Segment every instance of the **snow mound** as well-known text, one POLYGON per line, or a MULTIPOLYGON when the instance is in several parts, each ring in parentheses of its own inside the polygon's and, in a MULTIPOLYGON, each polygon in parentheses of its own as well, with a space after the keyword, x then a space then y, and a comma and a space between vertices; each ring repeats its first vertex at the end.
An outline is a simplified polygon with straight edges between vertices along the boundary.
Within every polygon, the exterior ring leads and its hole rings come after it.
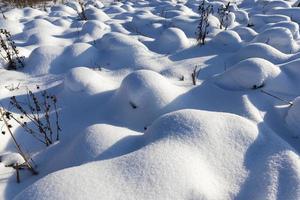
POLYGON ((181 89, 176 86, 172 84, 165 78, 161 75, 156 72, 148 70, 140 70, 132 73, 125 77, 121 84, 120 88, 116 92, 112 98, 111 102, 113 106, 120 114, 118 114, 118 118, 122 119, 125 121, 141 121, 137 124, 143 124, 151 122, 153 119, 161 114, 163 108, 167 105, 173 100, 181 93, 181 89), (128 113, 130 113, 130 117, 128 117, 128 113))
POLYGON ((262 86, 267 85, 269 80, 274 78, 280 74, 280 69, 272 64, 272 63, 266 60, 259 58, 249 58, 238 63, 231 68, 227 71, 217 77, 216 78, 216 83, 221 87, 232 89, 255 89, 262 86))
POLYGON ((269 23, 276 23, 284 21, 290 21, 290 18, 288 16, 282 15, 270 15, 260 14, 256 14, 252 16, 251 15, 249 22, 249 24, 254 25, 254 28, 260 28, 260 27, 269 23))
POLYGON ((296 52, 299 48, 295 41, 293 40, 293 36, 290 30, 286 28, 280 27, 275 27, 266 30, 263 32, 257 35, 253 42, 258 42, 265 43, 279 50, 284 53, 292 53, 296 52))
POLYGON ((102 52, 100 56, 107 60, 110 65, 116 68, 129 67, 139 67, 146 66, 151 63, 145 63, 145 59, 147 60, 151 55, 151 53, 145 45, 140 42, 136 39, 121 33, 111 32, 104 35, 101 39, 96 41, 96 47, 102 52))
POLYGON ((109 32, 110 28, 109 26, 104 23, 100 21, 94 20, 88 20, 87 23, 86 21, 82 27, 81 33, 84 34, 88 34, 92 36, 94 38, 101 38, 105 33, 109 32))
POLYGON ((129 145, 131 140, 128 140, 129 143, 122 143, 124 144, 118 147, 121 149, 115 149, 116 151, 111 147, 119 142, 123 139, 125 140, 131 137, 133 138, 141 135, 141 133, 133 131, 129 129, 122 127, 118 127, 106 124, 96 124, 91 126, 86 129, 81 137, 77 139, 77 144, 74 145, 74 150, 78 149, 78 145, 83 147, 81 148, 84 152, 83 159, 89 158, 91 159, 95 159, 100 156, 106 156, 121 153, 125 151, 129 151, 133 147, 138 144, 133 144, 129 145))
POLYGON ((290 21, 291 22, 286 22, 270 23, 268 24, 263 27, 262 26, 262 30, 264 30, 276 27, 281 27, 289 29, 293 35, 294 40, 299 38, 299 25, 297 23, 290 21))
POLYGON ((26 23, 25 22, 24 30, 32 29, 36 28, 49 30, 53 31, 54 30, 60 29, 60 27, 55 26, 55 25, 48 21, 44 19, 35 19, 31 21, 30 21, 26 23))
MULTIPOLYGON (((70 142, 66 144, 67 148, 60 146, 62 149, 56 148, 61 151, 59 156, 52 157, 50 160, 44 161, 47 163, 57 163, 56 167, 55 165, 56 170, 76 165, 80 165, 84 163, 100 159, 104 159, 110 157, 118 156, 129 152, 136 148, 137 144, 135 139, 142 134, 123 127, 119 127, 111 125, 105 124, 95 124, 89 126, 81 132, 71 138, 70 142)), ((46 165, 47 170, 53 170, 53 165, 51 168, 51 164, 46 165)), ((51 153, 50 151, 46 153, 51 153)))
POLYGON ((99 51, 94 47, 86 43, 76 43, 67 47, 45 46, 39 47, 34 50, 30 55, 26 63, 25 71, 31 74, 40 75, 48 73, 58 74, 59 73, 66 73, 69 69, 82 66, 87 66, 92 67, 96 66, 97 62, 97 58, 99 55, 99 51))
POLYGON ((275 14, 284 15, 290 17, 292 21, 297 22, 299 25, 300 21, 300 8, 298 7, 295 7, 291 8, 276 8, 272 9, 269 13, 271 14, 275 14))
POLYGON ((155 15, 149 11, 139 11, 133 16, 131 21, 129 24, 130 28, 137 32, 137 31, 143 35, 151 37, 154 37, 161 33, 162 30, 164 29, 163 26, 161 26, 157 27, 156 24, 164 24, 165 21, 166 23, 166 19, 155 15))
POLYGON ((212 41, 218 45, 220 45, 228 47, 233 49, 236 50, 241 47, 241 43, 242 41, 238 33, 234 31, 230 30, 226 30, 228 31, 223 31, 216 35, 212 40, 212 41))
POLYGON ((248 27, 239 27, 232 29, 237 33, 239 34, 240 38, 244 41, 248 42, 252 40, 258 33, 252 29, 248 27))
POLYGON ((96 71, 93 70, 85 67, 75 67, 77 68, 72 69, 65 75, 64 84, 65 88, 70 91, 75 92, 85 92, 89 94, 93 94, 113 89, 115 88, 115 85, 111 80, 104 76, 102 76, 96 71))
POLYGON ((249 17, 247 12, 243 10, 236 10, 238 11, 234 11, 235 16, 235 20, 239 23, 244 24, 248 24, 249 20, 249 17))
POLYGON ((156 52, 163 53, 170 53, 183 49, 188 48, 190 45, 190 43, 185 34, 183 31, 177 28, 167 28, 158 39, 154 41, 154 48, 156 52))
POLYGON ((299 119, 300 113, 300 97, 297 97, 293 102, 293 104, 289 109, 286 117, 285 120, 288 127, 292 132, 293 135, 297 137, 300 137, 300 117, 299 119))
POLYGON ((268 12, 268 11, 272 10, 277 7, 285 8, 289 8, 291 7, 289 3, 284 1, 278 0, 271 1, 269 0, 267 1, 261 1, 260 3, 262 8, 264 12, 268 12))
POLYGON ((44 74, 48 73, 51 67, 51 65, 52 61, 56 59, 62 53, 64 49, 63 47, 51 46, 41 46, 32 51, 32 52, 26 62, 24 70, 25 72, 36 75, 44 74))
POLYGON ((72 16, 76 16, 77 14, 77 7, 73 7, 73 9, 71 6, 67 5, 55 5, 51 6, 51 13, 54 12, 59 12, 66 13, 72 16))
POLYGON ((86 13, 87 19, 90 20, 95 20, 99 21, 104 22, 110 19, 110 18, 106 13, 101 10, 94 8, 90 7, 85 11, 86 13))
POLYGON ((290 58, 290 56, 283 53, 271 46, 266 44, 260 43, 252 43, 242 48, 235 54, 231 57, 230 57, 228 62, 232 65, 237 63, 248 58, 256 57, 258 58, 262 58, 271 62, 275 64, 281 63, 285 61, 290 58))
POLYGON ((53 65, 49 72, 55 74, 64 73, 73 68, 83 66, 93 67, 97 65, 97 58, 99 55, 99 51, 93 46, 89 44, 85 43, 75 43, 75 44, 65 47, 64 50, 58 58, 58 59, 54 60, 52 64, 53 65))
POLYGON ((180 199, 243 199, 251 194, 251 199, 281 198, 282 193, 287 194, 292 199, 297 199, 299 195, 299 173, 300 165, 298 157, 289 146, 283 142, 269 129, 265 127, 260 129, 253 123, 241 117, 226 113, 191 110, 182 110, 162 116, 157 120, 144 135, 145 146, 129 154, 112 159, 93 162, 79 166, 59 171, 46 176, 30 186, 17 196, 16 200, 38 199, 42 200, 55 199, 180 199))

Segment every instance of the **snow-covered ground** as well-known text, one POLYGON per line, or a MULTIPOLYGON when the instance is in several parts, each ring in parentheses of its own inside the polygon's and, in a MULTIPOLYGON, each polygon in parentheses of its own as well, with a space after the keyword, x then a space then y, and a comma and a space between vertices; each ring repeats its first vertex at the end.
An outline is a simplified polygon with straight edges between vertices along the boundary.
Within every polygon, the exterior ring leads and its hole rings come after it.
POLYGON ((100 199, 149 199, 222 200, 229 199, 246 200, 296 200, 300 199, 300 40, 299 32, 300 12, 299 2, 292 0, 246 0, 231 3, 226 21, 227 30, 221 28, 217 8, 227 4, 227 0, 211 1, 214 13, 209 15, 208 37, 205 45, 198 45, 195 34, 200 17, 198 12, 199 0, 125 0, 121 2, 102 2, 95 0, 85 2, 85 13, 88 20, 78 20, 79 3, 73 1, 46 7, 46 11, 27 7, 22 9, 5 8, 5 19, 0 14, 0 28, 9 30, 21 55, 25 57, 25 67, 17 71, 6 71, 4 59, 0 63, 0 90, 1 106, 9 110, 9 97, 14 96, 25 100, 28 89, 36 92, 46 89, 57 97, 60 123, 62 130, 60 140, 48 147, 38 142, 20 127, 13 128, 14 134, 24 149, 33 159, 39 174, 34 176, 27 170, 20 171, 21 183, 16 183, 16 170, 5 165, 16 162, 22 162, 9 135, 0 135, 0 199, 33 200, 100 199), (193 86, 192 75, 196 65, 199 71, 197 84, 193 86))

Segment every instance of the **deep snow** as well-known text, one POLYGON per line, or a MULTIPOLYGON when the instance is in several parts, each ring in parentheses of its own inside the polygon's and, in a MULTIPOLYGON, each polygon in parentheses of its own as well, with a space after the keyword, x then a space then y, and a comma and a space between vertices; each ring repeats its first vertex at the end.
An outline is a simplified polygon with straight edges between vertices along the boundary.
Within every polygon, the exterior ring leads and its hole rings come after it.
POLYGON ((21 183, 16 183, 16 171, 4 165, 24 162, 16 150, 9 135, 1 135, 0 144, 0 199, 26 200, 79 199, 244 199, 254 200, 269 199, 300 200, 300 40, 299 36, 300 10, 296 1, 246 0, 230 4, 228 17, 225 21, 228 30, 220 29, 218 7, 226 4, 227 0, 211 1, 215 12, 209 16, 208 37, 205 46, 197 45, 195 32, 199 23, 198 0, 155 0, 143 1, 127 0, 120 2, 89 0, 85 2, 87 21, 79 20, 77 12, 80 8, 76 1, 68 1, 64 4, 48 5, 46 10, 28 7, 21 9, 5 7, 6 20, 0 14, 0 27, 9 30, 21 55, 25 56, 25 68, 17 71, 4 70, 5 61, 0 58, 0 90, 1 106, 9 110, 9 97, 14 96, 25 101, 27 89, 37 92, 46 89, 58 98, 60 122, 62 127, 61 140, 48 147, 37 142, 20 127, 13 128, 16 138, 36 163, 39 174, 34 176, 25 170, 20 171, 21 183), (192 84, 191 75, 196 65, 200 70, 196 85, 192 84))

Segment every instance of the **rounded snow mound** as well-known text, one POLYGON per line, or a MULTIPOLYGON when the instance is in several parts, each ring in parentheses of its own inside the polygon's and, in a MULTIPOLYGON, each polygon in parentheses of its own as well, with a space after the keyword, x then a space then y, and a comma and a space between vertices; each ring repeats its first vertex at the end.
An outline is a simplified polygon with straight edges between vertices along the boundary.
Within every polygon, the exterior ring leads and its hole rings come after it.
POLYGON ((96 41, 96 47, 102 52, 100 56, 103 56, 103 59, 107 60, 107 63, 110 63, 114 67, 118 68, 125 67, 139 67, 146 66, 150 63, 145 62, 151 55, 151 53, 145 45, 140 42, 136 39, 124 34, 115 32, 111 32, 106 34, 100 39, 96 41))
POLYGON ((69 15, 77 15, 77 8, 73 7, 75 8, 73 8, 67 5, 55 5, 51 6, 51 12, 60 12, 67 13, 69 15))
POLYGON ((286 21, 290 21, 290 18, 288 16, 282 15, 275 15, 277 14, 272 15, 260 14, 256 14, 252 16, 251 15, 249 22, 249 24, 254 25, 254 28, 259 28, 269 23, 276 23, 286 21))
POLYGON ((95 8, 94 8, 90 6, 87 10, 86 8, 85 14, 86 12, 86 16, 88 20, 95 20, 99 21, 104 22, 110 19, 110 18, 106 13, 99 9, 95 8))
MULTIPOLYGON (((144 135, 145 146, 129 154, 109 159, 93 162, 75 167, 62 170, 48 175, 30 186, 17 196, 15 200, 24 199, 41 199, 45 200, 52 199, 163 199, 233 199, 237 197, 244 199, 250 195, 252 199, 266 199, 271 196, 276 198, 280 197, 280 192, 288 192, 290 199, 297 199, 300 185, 299 174, 300 165, 298 157, 289 146, 283 142, 267 127, 259 129, 254 123, 236 115, 218 112, 211 112, 195 110, 180 110, 163 116, 156 120, 144 135)), ((118 149, 122 151, 122 147, 118 149)))
POLYGON ((75 43, 75 44, 65 47, 64 50, 58 58, 52 62, 52 66, 50 70, 50 73, 58 74, 67 72, 68 70, 76 67, 85 66, 92 67, 96 66, 97 62, 97 58, 99 55, 99 51, 93 46, 89 44, 85 43, 75 43))
POLYGON ((120 113, 118 117, 124 116, 125 120, 131 121, 135 121, 135 124, 137 124, 135 120, 141 121, 142 123, 149 122, 155 118, 153 117, 159 116, 162 109, 178 96, 181 92, 181 89, 176 86, 172 84, 164 77, 156 72, 148 70, 138 70, 128 75, 122 82, 120 87, 112 98, 112 104, 115 108, 120 113), (130 112, 130 117, 127 116, 130 112))
POLYGON ((300 8, 298 7, 294 7, 290 8, 276 8, 269 11, 268 13, 282 15, 284 15, 291 18, 293 21, 299 24, 300 22, 300 8))
POLYGON ((183 49, 188 48, 190 45, 190 43, 184 32, 180 29, 176 28, 167 28, 158 39, 154 41, 155 51, 161 53, 170 53, 183 49))
POLYGON ((299 119, 300 113, 300 97, 298 97, 293 101, 293 105, 289 108, 288 113, 285 119, 286 123, 288 127, 291 131, 294 136, 299 137, 300 137, 300 117, 299 119))
POLYGON ((255 57, 264 59, 269 61, 275 64, 278 64, 284 62, 288 59, 290 58, 290 56, 283 53, 271 46, 266 44, 260 43, 252 43, 242 48, 235 54, 231 57, 229 59, 228 63, 231 65, 235 64, 239 62, 248 58, 255 58, 255 57))
POLYGON ((105 152, 106 156, 108 156, 108 154, 112 154, 124 151, 129 150, 135 146, 129 144, 131 143, 124 144, 119 147, 118 151, 114 152, 112 146, 124 139, 125 142, 126 138, 128 142, 133 141, 128 138, 141 135, 141 133, 133 131, 124 127, 119 127, 111 125, 105 124, 96 124, 91 126, 90 126, 85 130, 83 135, 77 140, 77 144, 74 145, 74 150, 78 149, 78 145, 83 147, 79 149, 82 149, 84 154, 82 157, 83 159, 90 158, 96 158, 105 152))
POLYGON ((52 73, 56 74, 63 73, 67 72, 69 69, 82 66, 89 66, 93 67, 97 64, 97 60, 96 60, 99 55, 99 51, 91 45, 84 43, 76 43, 66 47, 49 46, 45 46, 39 47, 33 50, 26 62, 26 66, 23 70, 31 74, 39 75, 48 73, 52 73))
POLYGON ((236 49, 240 47, 242 41, 238 33, 234 31, 230 30, 226 30, 228 31, 223 31, 216 35, 212 40, 215 43, 223 46, 227 46, 227 47, 236 49))
MULTIPOLYGON (((121 154, 132 151, 138 144, 134 144, 136 138, 142 134, 129 129, 123 127, 119 127, 107 124, 95 124, 90 126, 89 126, 81 132, 72 137, 72 139, 67 143, 62 144, 57 150, 60 151, 59 156, 52 157, 50 160, 47 160, 48 163, 60 163, 55 166, 59 169, 81 164, 99 159, 104 159, 110 157, 118 156, 121 154), (61 162, 63 160, 66 162, 61 162)), ((51 164, 45 166, 51 170, 51 164)), ((50 150, 47 154, 51 153, 50 150)))
POLYGON ((114 86, 115 84, 106 77, 101 75, 95 71, 91 69, 84 67, 77 67, 72 69, 65 75, 64 84, 65 88, 70 91, 73 92, 86 92, 89 94, 93 94, 116 88, 114 86))
POLYGON ((216 79, 216 83, 221 87, 232 89, 255 89, 263 86, 267 84, 269 80, 274 78, 280 74, 280 69, 268 61, 260 58, 249 58, 238 63, 231 68, 227 71, 220 75, 216 79))
POLYGON ((234 11, 235 16, 236 18, 235 20, 239 23, 243 24, 247 24, 249 21, 249 17, 247 12, 243 10, 236 10, 238 11, 234 11))
POLYGON ((264 30, 276 27, 281 27, 286 28, 290 30, 292 34, 294 39, 298 39, 299 37, 299 25, 297 23, 290 21, 286 22, 282 22, 274 23, 270 23, 266 25, 261 29, 264 30))
POLYGON ((53 30, 53 29, 55 30, 61 28, 57 26, 56 26, 47 20, 43 19, 35 19, 33 20, 28 22, 24 24, 24 30, 26 30, 36 28, 44 29, 45 28, 47 30, 53 30))
POLYGON ((104 23, 100 21, 92 20, 87 20, 82 27, 81 33, 84 34, 88 34, 95 38, 101 38, 104 34, 110 30, 110 27, 104 23))
POLYGON ((252 40, 258 33, 252 29, 248 27, 238 27, 233 30, 236 32, 237 32, 242 40, 248 42, 252 40))
POLYGON ((277 7, 285 8, 289 8, 292 6, 287 2, 279 0, 275 0, 273 1, 267 0, 269 1, 263 1, 259 2, 264 12, 268 12, 268 11, 272 10, 277 7))
POLYGON ((24 71, 31 74, 35 75, 39 75, 48 73, 51 67, 51 63, 62 53, 64 49, 63 47, 51 46, 42 46, 33 50, 30 55, 26 61, 24 71))
POLYGON ((279 50, 284 53, 293 53, 297 51, 298 50, 298 46, 294 40, 293 41, 293 36, 292 32, 288 29, 283 27, 276 27, 268 29, 257 35, 253 42, 258 42, 265 43, 279 50))

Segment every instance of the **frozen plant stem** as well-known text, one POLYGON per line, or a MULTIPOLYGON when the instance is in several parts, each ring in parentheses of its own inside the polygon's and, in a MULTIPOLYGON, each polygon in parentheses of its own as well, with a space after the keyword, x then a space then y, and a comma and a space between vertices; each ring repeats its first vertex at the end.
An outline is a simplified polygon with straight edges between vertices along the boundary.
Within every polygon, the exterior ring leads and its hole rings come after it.
POLYGON ((208 20, 209 15, 213 13, 213 9, 212 5, 206 5, 205 0, 202 0, 198 8, 199 16, 200 14, 200 19, 199 23, 197 27, 197 39, 198 43, 204 45, 205 43, 205 39, 208 34, 209 33, 207 29, 208 29, 209 25, 208 20))
POLYGON ((197 65, 194 67, 193 73, 191 75, 193 83, 193 85, 196 85, 197 83, 197 79, 199 75, 201 68, 197 65), (199 67, 199 69, 197 68, 199 67))
POLYGON ((266 90, 261 90, 261 92, 270 96, 284 102, 289 104, 291 107, 293 104, 293 102, 289 101, 286 100, 272 94, 269 94, 271 93, 264 91, 266 90))
POLYGON ((23 68, 24 66, 24 62, 23 64, 24 57, 20 57, 19 55, 19 51, 18 51, 14 41, 12 40, 10 32, 5 29, 0 29, 0 56, 7 62, 7 66, 6 69, 11 70, 16 70, 19 68, 23 68))
POLYGON ((18 152, 22 157, 24 159, 25 163, 24 163, 32 173, 33 174, 35 175, 38 174, 38 173, 31 164, 29 160, 27 158, 25 154, 21 148, 19 144, 13 134, 11 130, 11 126, 8 123, 5 117, 7 116, 5 116, 5 112, 2 107, 1 109, 0 107, 0 112, 1 120, 3 120, 5 126, 11 137, 12 138, 18 152))
MULTIPOLYGON (((46 90, 40 93, 41 95, 36 94, 29 90, 26 95, 27 99, 27 103, 23 103, 17 100, 18 99, 14 96, 10 98, 10 104, 22 114, 20 118, 16 117, 11 113, 7 112, 9 119, 11 119, 18 123, 26 132, 32 136, 37 140, 47 146, 49 146, 54 143, 54 140, 58 141, 60 138, 59 133, 60 135, 61 129, 59 123, 59 115, 57 105, 57 97, 54 95, 50 95, 46 90), (32 126, 30 126, 27 122, 31 122, 32 126)), ((37 86, 38 90, 40 88, 37 86)))

